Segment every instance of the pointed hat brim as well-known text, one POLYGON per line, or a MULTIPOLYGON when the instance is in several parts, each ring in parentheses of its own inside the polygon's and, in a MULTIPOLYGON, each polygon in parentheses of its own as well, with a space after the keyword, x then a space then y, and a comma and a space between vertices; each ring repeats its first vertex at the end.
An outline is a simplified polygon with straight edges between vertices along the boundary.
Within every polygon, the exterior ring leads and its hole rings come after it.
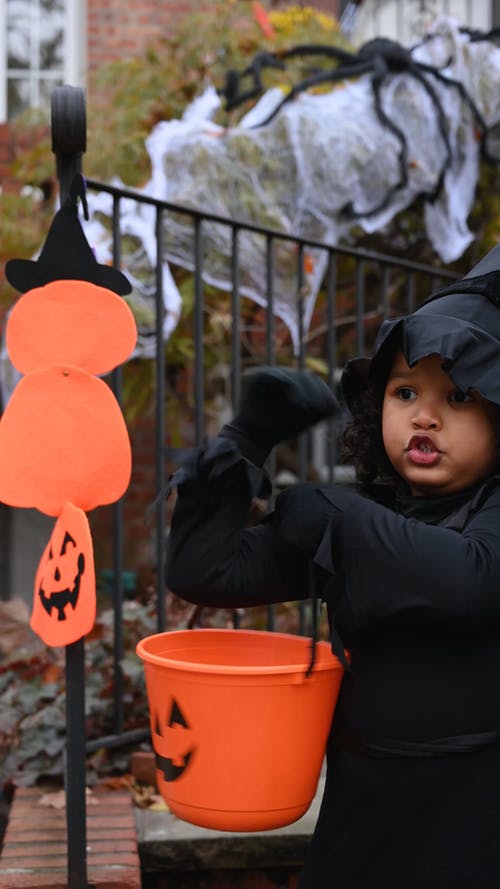
POLYGON ((473 389, 495 404, 500 404, 500 245, 497 245, 465 276, 432 295, 410 315, 386 320, 380 327, 372 357, 357 357, 347 363, 342 373, 341 386, 345 402, 351 411, 370 384, 382 386, 395 351, 401 347, 410 366, 429 354, 442 355, 445 368, 457 386, 465 391, 473 389))
POLYGON ((77 173, 69 195, 54 217, 39 256, 37 260, 15 259, 7 261, 5 269, 6 277, 10 284, 22 293, 57 280, 82 280, 99 285, 122 295, 130 293, 132 288, 128 278, 120 271, 114 267, 98 263, 92 250, 87 241, 78 217, 77 194, 84 198, 84 185, 82 177, 77 173))

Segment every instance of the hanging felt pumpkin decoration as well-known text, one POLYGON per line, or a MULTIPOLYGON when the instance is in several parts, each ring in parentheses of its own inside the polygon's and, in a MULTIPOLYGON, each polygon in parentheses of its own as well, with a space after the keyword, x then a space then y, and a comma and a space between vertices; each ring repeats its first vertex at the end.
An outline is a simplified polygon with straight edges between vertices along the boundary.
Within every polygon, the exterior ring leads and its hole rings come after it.
POLYGON ((56 522, 48 543, 41 557, 35 579, 33 609, 30 624, 32 628, 48 645, 55 646, 70 644, 89 632, 95 622, 96 603, 95 577, 92 542, 88 520, 84 512, 68 502, 56 522))
POLYGON ((35 580, 31 627, 48 645, 70 645, 91 631, 95 618, 95 576, 91 534, 84 511, 117 501, 127 490, 131 473, 131 450, 126 426, 119 406, 109 386, 97 376, 108 373, 130 356, 136 344, 137 331, 132 312, 120 296, 130 292, 130 283, 119 270, 97 263, 78 220, 77 200, 79 196, 86 210, 85 184, 81 175, 76 173, 68 195, 54 219, 38 260, 10 260, 5 267, 8 280, 23 294, 11 311, 7 324, 6 343, 13 364, 24 376, 18 383, 0 421, 0 501, 12 506, 35 508, 58 519, 39 564, 35 580))

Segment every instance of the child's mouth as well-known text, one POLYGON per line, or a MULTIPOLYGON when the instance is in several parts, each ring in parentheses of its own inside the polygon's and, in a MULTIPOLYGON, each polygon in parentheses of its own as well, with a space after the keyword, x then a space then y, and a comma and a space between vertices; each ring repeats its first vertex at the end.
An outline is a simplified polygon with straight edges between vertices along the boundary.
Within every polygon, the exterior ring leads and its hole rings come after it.
POLYGON ((436 447, 432 440, 425 436, 413 436, 407 448, 407 454, 410 461, 416 464, 430 466, 435 464, 441 458, 441 453, 436 447))

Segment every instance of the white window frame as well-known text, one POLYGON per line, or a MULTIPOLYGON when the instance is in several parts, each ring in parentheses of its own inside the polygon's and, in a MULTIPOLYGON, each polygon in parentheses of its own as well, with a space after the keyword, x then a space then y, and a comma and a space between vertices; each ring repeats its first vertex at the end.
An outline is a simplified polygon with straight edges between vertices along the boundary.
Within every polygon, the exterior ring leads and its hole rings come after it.
MULTIPOLYGON (((63 49, 64 62, 63 75, 64 83, 72 86, 85 87, 87 62, 86 45, 86 34, 87 4, 86 0, 65 0, 64 44, 63 49)), ((7 95, 7 0, 0 0, 0 124, 8 120, 7 95)))
MULTIPOLYGON (((352 38, 356 44, 364 43, 376 36, 384 36, 406 43, 410 36, 407 32, 408 23, 417 11, 418 5, 414 0, 364 0, 356 19, 352 38)), ((464 26, 488 31, 493 25, 493 0, 434 0, 435 10, 438 15, 442 14, 457 18, 464 26)), ((415 34, 410 42, 416 42, 415 34)))

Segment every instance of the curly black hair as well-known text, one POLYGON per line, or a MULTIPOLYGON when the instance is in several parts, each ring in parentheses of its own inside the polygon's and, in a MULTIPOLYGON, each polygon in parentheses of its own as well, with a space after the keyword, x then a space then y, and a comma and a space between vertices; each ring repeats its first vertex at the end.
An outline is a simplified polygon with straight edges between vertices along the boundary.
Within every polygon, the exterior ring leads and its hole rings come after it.
POLYGON ((384 391, 384 386, 379 384, 369 383, 362 391, 357 399, 351 406, 351 416, 342 433, 340 440, 340 456, 341 462, 353 465, 357 479, 364 484, 369 484, 377 480, 393 483, 397 480, 398 476, 387 456, 383 443, 382 430, 382 407, 384 391))

